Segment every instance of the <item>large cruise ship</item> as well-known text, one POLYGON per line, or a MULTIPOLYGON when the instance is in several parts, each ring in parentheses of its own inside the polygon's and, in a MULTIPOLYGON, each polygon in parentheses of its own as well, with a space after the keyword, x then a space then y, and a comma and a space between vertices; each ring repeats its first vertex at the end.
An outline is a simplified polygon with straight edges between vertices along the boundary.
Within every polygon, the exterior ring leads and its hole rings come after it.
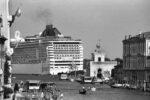
POLYGON ((13 72, 13 73, 18 74, 50 74, 55 75, 62 72, 67 73, 77 70, 83 70, 83 46, 82 41, 78 39, 78 40, 73 39, 69 36, 64 36, 55 28, 51 25, 47 25, 45 30, 39 35, 32 36, 28 36, 24 38, 24 41, 12 41, 11 44, 12 49, 13 47, 14 52, 12 56, 13 72))

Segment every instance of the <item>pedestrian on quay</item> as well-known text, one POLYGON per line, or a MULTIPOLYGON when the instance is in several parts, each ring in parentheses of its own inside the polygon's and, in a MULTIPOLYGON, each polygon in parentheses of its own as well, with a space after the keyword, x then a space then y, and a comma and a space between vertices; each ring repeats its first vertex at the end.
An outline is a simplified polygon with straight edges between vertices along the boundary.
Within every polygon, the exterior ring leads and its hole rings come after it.
POLYGON ((95 75, 92 79, 92 82, 91 82, 93 86, 95 83, 96 78, 95 75))
POLYGON ((63 100, 64 95, 61 91, 60 94, 60 100, 63 100))
POLYGON ((146 91, 146 81, 144 80, 143 86, 143 90, 146 91))
POLYGON ((14 93, 12 99, 12 100, 16 100, 16 93, 14 93))
POLYGON ((20 87, 23 87, 24 83, 21 79, 20 83, 20 87))
POLYGON ((79 93, 82 94, 86 94, 87 92, 87 91, 83 85, 82 89, 79 90, 79 93))
POLYGON ((23 90, 24 83, 21 79, 20 83, 19 92, 22 92, 23 90))
POLYGON ((41 100, 43 100, 44 96, 43 90, 41 93, 41 100))
POLYGON ((19 91, 19 87, 17 83, 15 83, 14 89, 14 93, 17 93, 19 91))

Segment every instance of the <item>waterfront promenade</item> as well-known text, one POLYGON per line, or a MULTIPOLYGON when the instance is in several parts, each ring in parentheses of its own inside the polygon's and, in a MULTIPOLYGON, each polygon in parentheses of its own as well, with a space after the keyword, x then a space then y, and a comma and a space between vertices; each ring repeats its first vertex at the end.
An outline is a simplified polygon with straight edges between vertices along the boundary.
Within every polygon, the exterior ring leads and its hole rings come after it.
MULTIPOLYGON (((106 84, 95 84, 96 90, 97 91, 92 91, 88 88, 90 87, 92 87, 92 85, 90 84, 81 84, 77 82, 71 82, 67 80, 60 80, 57 78, 56 77, 46 78, 48 76, 45 76, 45 78, 46 79, 42 78, 44 76, 33 76, 31 77, 29 78, 38 79, 37 77, 39 77, 40 80, 41 78, 44 79, 43 82, 44 81, 48 81, 48 80, 52 82, 52 81, 55 82, 56 86, 58 90, 62 90, 61 91, 64 95, 63 100, 149 100, 150 96, 150 92, 146 92, 134 90, 124 89, 116 88, 112 88, 106 84), (79 89, 82 89, 80 88, 84 86, 87 90, 87 94, 86 95, 80 94, 79 93, 79 89), (50 78, 55 78, 53 79, 50 78)), ((30 77, 27 76, 23 78, 19 77, 16 76, 15 80, 12 81, 17 82, 19 82, 21 78, 22 80, 26 79, 30 77)), ((8 98, 10 99, 4 99, 7 100, 12 100, 12 98, 8 98)))

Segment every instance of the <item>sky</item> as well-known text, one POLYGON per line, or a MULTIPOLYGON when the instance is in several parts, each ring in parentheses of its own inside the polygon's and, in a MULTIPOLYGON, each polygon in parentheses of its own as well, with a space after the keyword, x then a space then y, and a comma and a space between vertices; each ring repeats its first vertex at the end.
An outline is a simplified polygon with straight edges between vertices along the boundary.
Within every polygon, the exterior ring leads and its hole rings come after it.
POLYGON ((150 0, 10 0, 10 14, 14 14, 17 9, 21 8, 22 12, 21 16, 15 20, 11 28, 11 38, 14 38, 14 34, 17 29, 21 32, 21 37, 29 36, 41 33, 45 29, 45 25, 49 24, 53 24, 53 26, 57 28, 62 34, 66 36, 70 36, 75 39, 80 39, 83 41, 84 51, 84 58, 90 58, 92 52, 94 52, 97 43, 100 39, 102 48, 105 52, 107 57, 112 59, 117 58, 122 58, 123 47, 122 40, 124 40, 125 35, 129 35, 133 36, 139 34, 142 32, 150 31, 150 0))

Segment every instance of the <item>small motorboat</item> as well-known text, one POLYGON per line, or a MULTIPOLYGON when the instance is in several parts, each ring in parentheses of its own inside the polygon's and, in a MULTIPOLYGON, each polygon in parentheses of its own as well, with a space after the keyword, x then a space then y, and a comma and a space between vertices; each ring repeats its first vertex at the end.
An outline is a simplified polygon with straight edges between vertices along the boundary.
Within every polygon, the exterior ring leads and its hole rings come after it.
POLYGON ((117 83, 110 86, 113 88, 122 88, 123 86, 123 84, 117 84, 117 83))
POLYGON ((86 94, 87 92, 87 91, 83 86, 82 89, 79 90, 79 94, 86 94))
POLYGON ((79 90, 79 93, 82 94, 86 94, 87 91, 85 90, 79 90))

